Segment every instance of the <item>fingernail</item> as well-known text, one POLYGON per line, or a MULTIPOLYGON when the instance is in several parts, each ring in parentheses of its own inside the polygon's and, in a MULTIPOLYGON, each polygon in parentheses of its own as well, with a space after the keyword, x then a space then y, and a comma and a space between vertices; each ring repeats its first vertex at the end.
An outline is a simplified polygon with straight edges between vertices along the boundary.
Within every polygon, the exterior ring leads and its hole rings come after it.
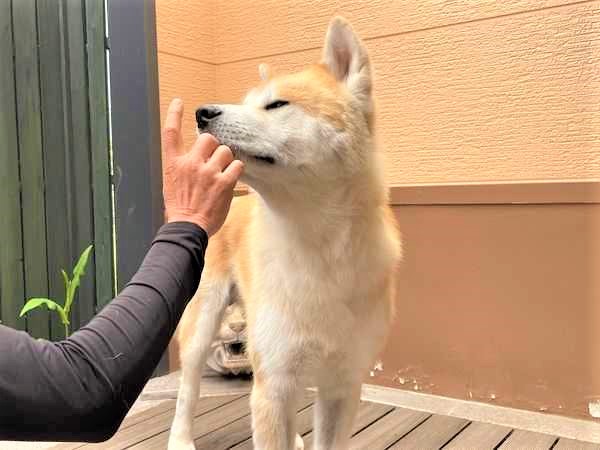
POLYGON ((184 104, 180 98, 174 98, 171 103, 172 107, 179 108, 184 104))

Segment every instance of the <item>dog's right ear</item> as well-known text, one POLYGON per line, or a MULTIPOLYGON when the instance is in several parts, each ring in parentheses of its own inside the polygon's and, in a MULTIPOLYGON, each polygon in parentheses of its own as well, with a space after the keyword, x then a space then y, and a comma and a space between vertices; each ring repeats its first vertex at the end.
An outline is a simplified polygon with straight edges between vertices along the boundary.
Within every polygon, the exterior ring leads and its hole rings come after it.
POLYGON ((269 66, 265 63, 261 63, 258 68, 259 72, 260 79, 263 81, 267 81, 270 78, 271 74, 271 70, 269 66))
POLYGON ((331 21, 326 35, 323 53, 322 61, 328 68, 338 81, 345 83, 351 92, 359 98, 367 99, 371 97, 372 82, 370 62, 367 50, 348 22, 344 19, 340 17, 334 17, 331 21))

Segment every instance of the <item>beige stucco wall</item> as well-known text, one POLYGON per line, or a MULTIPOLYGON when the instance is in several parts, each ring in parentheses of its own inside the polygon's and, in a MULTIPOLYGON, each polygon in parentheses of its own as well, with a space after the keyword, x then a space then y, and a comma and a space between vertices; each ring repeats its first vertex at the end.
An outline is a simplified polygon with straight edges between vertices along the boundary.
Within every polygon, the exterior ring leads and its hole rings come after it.
POLYGON ((195 136, 195 128, 194 111, 198 105, 215 100, 216 48, 214 41, 216 20, 215 13, 216 2, 212 0, 195 1, 191 0, 156 0, 157 43, 158 51, 159 79, 161 116, 163 118, 171 98, 178 97, 184 101, 186 112, 183 125, 186 144, 191 145, 195 136))
POLYGON ((185 126, 190 140, 193 136, 193 108, 206 101, 238 102, 248 88, 258 81, 256 65, 266 61, 281 70, 295 69, 318 59, 326 25, 333 14, 342 14, 352 22, 370 50, 375 70, 380 142, 387 159, 386 169, 391 183, 456 182, 577 179, 598 178, 600 171, 600 72, 597 62, 600 58, 600 1, 582 2, 563 0, 468 1, 464 2, 373 0, 351 1, 327 0, 298 1, 262 0, 250 3, 237 0, 223 1, 157 0, 158 40, 162 107, 176 94, 183 97, 189 108, 185 126))

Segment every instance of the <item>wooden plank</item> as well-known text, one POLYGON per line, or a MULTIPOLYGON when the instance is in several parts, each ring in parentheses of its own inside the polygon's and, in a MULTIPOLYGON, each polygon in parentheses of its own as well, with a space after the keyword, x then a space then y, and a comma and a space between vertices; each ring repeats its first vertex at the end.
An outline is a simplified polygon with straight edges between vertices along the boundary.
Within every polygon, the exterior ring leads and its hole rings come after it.
POLYGON ((520 430, 515 430, 503 443, 499 448, 503 450, 519 450, 523 449, 532 450, 549 450, 557 439, 555 436, 520 430))
POLYGON ((600 450, 600 444, 596 444, 592 443, 573 440, 572 439, 560 438, 557 444, 552 448, 555 450, 600 450))
MULTIPOLYGON (((192 431, 192 435, 197 438, 214 431, 249 413, 249 396, 245 395, 216 408, 214 408, 203 414, 196 414, 193 422, 192 431)), ((170 427, 173 419, 173 415, 171 412, 168 427, 159 430, 154 427, 151 437, 147 436, 144 440, 138 439, 135 445, 130 446, 132 449, 145 450, 163 450, 167 447, 170 427)), ((214 398, 211 397, 200 400, 200 404, 210 401, 214 398)), ((116 447, 110 447, 116 450, 116 447)))
MULTIPOLYGON (((120 450, 124 448, 147 448, 142 443, 154 436, 170 429, 173 419, 173 410, 170 409, 166 411, 127 428, 117 434, 107 441, 99 444, 88 444, 83 447, 86 449, 120 450)), ((199 401, 194 414, 196 419, 206 414, 212 414, 211 418, 219 415, 222 408, 226 408, 224 411, 234 414, 235 408, 240 408, 244 403, 248 401, 248 396, 228 396, 226 397, 219 397, 203 398, 199 401)))
POLYGON ((89 87, 90 140, 93 190, 94 258, 96 270, 95 274, 96 284, 96 310, 102 309, 115 295, 113 247, 113 225, 110 156, 109 151, 106 64, 104 2, 100 0, 85 0, 87 60, 87 74, 89 87))
MULTIPOLYGON (((146 421, 154 417, 175 409, 175 401, 169 400, 140 412, 131 416, 126 417, 126 418, 121 425, 117 433, 119 433, 128 428, 146 421)), ((54 446, 49 450, 74 450, 89 445, 85 443, 65 443, 54 446)))
MULTIPOLYGON (((352 435, 354 435, 367 427, 371 425, 384 416, 394 410, 394 407, 387 405, 369 402, 365 402, 361 401, 352 429, 352 435)), ((303 436, 304 444, 304 448, 307 450, 312 449, 314 442, 313 442, 315 434, 313 430, 303 436)))
MULTIPOLYGON (((252 380, 243 378, 236 378, 228 379, 219 374, 216 376, 209 376, 205 372, 201 382, 201 388, 202 396, 213 396, 238 395, 250 393, 252 386, 252 380)), ((142 400, 155 400, 169 398, 176 399, 178 395, 180 385, 181 373, 178 371, 157 379, 150 380, 139 397, 142 400)), ((206 372, 213 369, 207 368, 206 372)))
POLYGON ((399 440, 397 443, 390 447, 390 449, 399 450, 406 450, 418 448, 426 449, 433 448, 440 448, 448 442, 466 426, 469 424, 469 420, 454 417, 438 415, 434 415, 418 427, 399 440))
MULTIPOLYGON (((196 450, 225 450, 237 445, 250 439, 252 434, 250 409, 248 404, 247 414, 232 422, 224 427, 207 434, 195 440, 196 450)), ((306 395, 299 403, 299 410, 302 412, 310 407, 314 400, 314 396, 306 395)))
MULTIPOLYGON (((37 6, 38 22, 40 70, 41 113, 43 137, 46 210, 46 234, 50 237, 47 241, 48 263, 48 280, 49 296, 63 304, 65 291, 63 279, 60 273, 61 269, 69 270, 72 265, 70 250, 71 250, 67 182, 69 176, 66 152, 67 146, 65 107, 66 100, 64 47, 63 42, 61 3, 53 0, 38 0, 37 6)), ((64 328, 57 314, 50 314, 50 336, 54 341, 64 337, 64 328)))
MULTIPOLYGON (((44 182, 40 104, 40 90, 37 35, 36 6, 35 0, 13 1, 13 25, 15 57, 16 94, 20 157, 21 191, 23 214, 23 238, 25 282, 25 297, 46 297, 48 293, 44 182)), ((27 317, 27 329, 34 337, 49 338, 49 314, 46 308, 31 312, 27 317)))
POLYGON ((430 417, 428 413, 413 411, 401 408, 397 408, 355 435, 351 440, 351 449, 383 449, 388 447, 396 442, 405 435, 420 425, 430 417))
POLYGON ((196 450, 225 450, 249 439, 252 435, 250 410, 248 408, 247 412, 244 416, 239 418, 222 428, 215 430, 194 440, 196 450))
POLYGON ((17 120, 15 108, 15 79, 13 57, 12 17, 10 0, 0 0, 0 59, 3 65, 0 71, 0 132, 3 144, 0 150, 0 211, 0 244, 2 251, 0 251, 0 319, 4 325, 20 329, 25 329, 25 322, 17 319, 25 297, 24 284, 21 212, 17 120))
MULTIPOLYGON (((223 431, 231 424, 233 436, 245 433, 243 428, 240 430, 240 424, 245 425, 250 413, 248 398, 242 404, 236 405, 234 410, 228 409, 215 411, 212 417, 207 417, 202 420, 203 425, 201 426, 194 421, 193 431, 196 445, 196 450, 207 449, 216 450, 217 447, 208 446, 206 442, 218 443, 232 437, 223 435, 223 431)), ((149 450, 154 449, 161 450, 167 448, 170 430, 168 430, 156 435, 149 439, 139 443, 132 449, 149 450)))
MULTIPOLYGON (((73 242, 71 260, 73 265, 81 253, 93 240, 92 188, 90 142, 89 111, 88 105, 89 97, 87 78, 87 65, 83 2, 72 1, 63 3, 66 32, 66 55, 68 63, 68 80, 69 100, 68 107, 69 119, 68 124, 69 138, 68 161, 70 161, 69 188, 71 192, 71 217, 73 233, 73 242)), ((82 281, 72 310, 75 328, 84 325, 95 315, 95 267, 93 258, 91 258, 82 281)))
POLYGON ((485 423, 477 422, 473 422, 444 447, 444 450, 471 450, 475 448, 482 449, 493 449, 511 432, 511 428, 485 423))
POLYGON ((157 405, 148 409, 135 414, 131 416, 126 418, 121 425, 120 430, 125 429, 138 424, 147 420, 152 417, 156 416, 164 412, 169 411, 174 411, 176 404, 176 400, 167 400, 157 405))
MULTIPOLYGON (((308 433, 312 430, 313 422, 314 411, 314 407, 311 405, 306 408, 299 411, 296 420, 297 433, 301 435, 308 433)), ((253 450, 253 445, 252 438, 250 435, 245 441, 241 442, 233 447, 231 447, 231 450, 253 450)))

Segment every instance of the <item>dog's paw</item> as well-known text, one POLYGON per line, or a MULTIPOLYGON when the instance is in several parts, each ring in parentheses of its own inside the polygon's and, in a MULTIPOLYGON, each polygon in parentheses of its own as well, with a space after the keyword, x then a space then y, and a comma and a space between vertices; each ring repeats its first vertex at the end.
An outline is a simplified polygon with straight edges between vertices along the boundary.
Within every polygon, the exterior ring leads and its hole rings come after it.
POLYGON ((195 446, 192 440, 170 439, 169 438, 168 446, 168 450, 195 450, 195 446))
POLYGON ((304 443, 302 437, 298 434, 296 434, 295 445, 295 450, 304 450, 304 443))

